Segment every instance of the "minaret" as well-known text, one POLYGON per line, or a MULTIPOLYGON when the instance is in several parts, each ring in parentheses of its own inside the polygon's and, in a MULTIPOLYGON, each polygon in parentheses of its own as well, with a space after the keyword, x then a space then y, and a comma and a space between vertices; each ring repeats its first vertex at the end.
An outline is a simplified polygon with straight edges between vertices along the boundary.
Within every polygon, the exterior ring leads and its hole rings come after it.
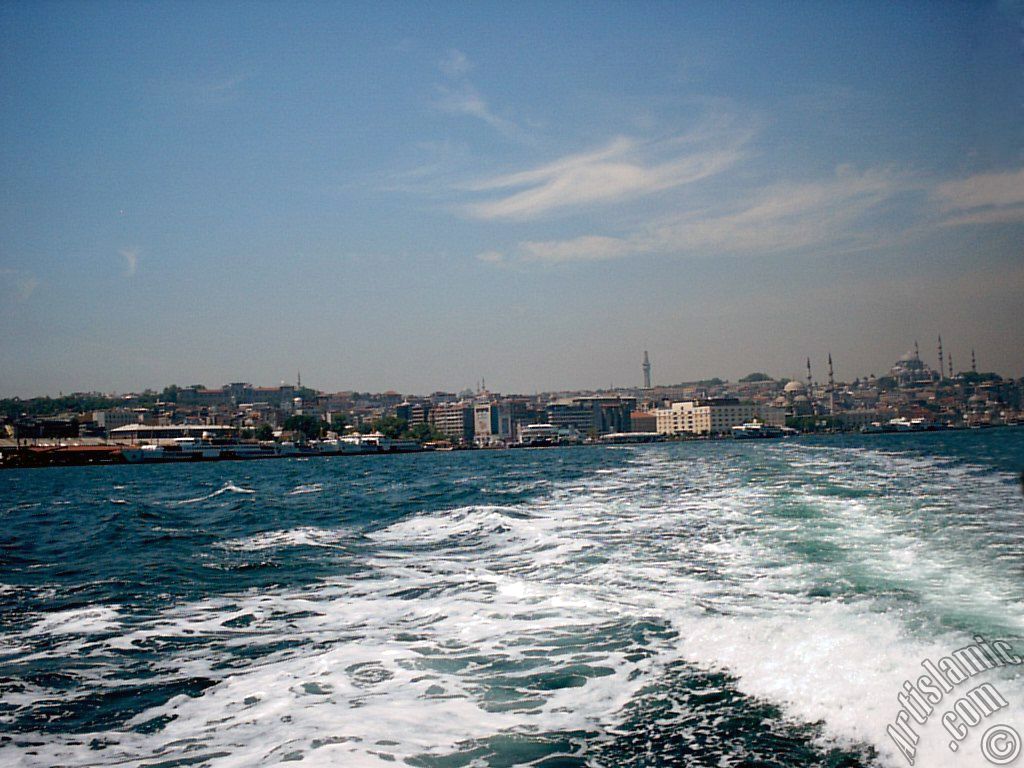
POLYGON ((977 372, 975 353, 974 349, 972 347, 971 354, 971 368, 972 372, 977 372))
POLYGON ((919 349, 917 340, 915 338, 914 345, 914 354, 915 360, 919 360, 919 349))
POLYGON ((649 360, 648 352, 645 350, 644 352, 642 368, 643 373, 644 389, 651 389, 651 364, 649 360))
POLYGON ((939 363, 938 370, 939 378, 941 381, 943 374, 944 362, 943 349, 941 335, 938 335, 938 357, 939 363))
POLYGON ((953 379, 953 362, 952 355, 950 352, 947 358, 949 375, 949 379, 953 379))
POLYGON ((836 399, 834 373, 833 368, 833 364, 830 352, 828 353, 828 380, 830 413, 834 415, 836 412, 836 399))
POLYGON ((296 389, 301 390, 302 386, 301 381, 301 371, 297 371, 297 385, 296 389))
POLYGON ((808 356, 806 365, 807 369, 807 395, 809 399, 811 398, 813 386, 811 370, 811 364, 810 359, 808 356))

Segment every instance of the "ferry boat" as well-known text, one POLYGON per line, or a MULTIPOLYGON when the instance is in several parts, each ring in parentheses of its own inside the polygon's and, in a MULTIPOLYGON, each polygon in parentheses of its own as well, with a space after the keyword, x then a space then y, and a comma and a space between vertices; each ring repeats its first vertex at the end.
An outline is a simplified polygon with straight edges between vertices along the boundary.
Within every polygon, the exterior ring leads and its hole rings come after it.
POLYGON ((399 439, 389 438, 378 432, 373 432, 365 435, 360 434, 348 435, 338 438, 331 438, 310 443, 310 448, 317 453, 329 455, 344 454, 361 454, 418 452, 424 450, 423 446, 417 441, 412 439, 399 439))
POLYGON ((319 454, 330 455, 367 453, 371 451, 364 448, 361 444, 353 442, 344 438, 339 439, 335 438, 313 442, 309 446, 319 454))
POLYGON ((945 426, 924 418, 916 418, 910 419, 903 417, 897 417, 885 422, 873 422, 862 427, 860 431, 866 434, 915 432, 943 430, 945 426))
POLYGON ((732 427, 732 435, 734 439, 755 439, 778 438, 783 437, 785 433, 782 427, 767 425, 757 421, 753 421, 741 425, 732 427))
POLYGON ((214 460, 222 458, 222 448, 202 439, 191 437, 176 438, 169 444, 144 445, 137 448, 122 448, 122 455, 125 461, 132 463, 153 462, 214 460))

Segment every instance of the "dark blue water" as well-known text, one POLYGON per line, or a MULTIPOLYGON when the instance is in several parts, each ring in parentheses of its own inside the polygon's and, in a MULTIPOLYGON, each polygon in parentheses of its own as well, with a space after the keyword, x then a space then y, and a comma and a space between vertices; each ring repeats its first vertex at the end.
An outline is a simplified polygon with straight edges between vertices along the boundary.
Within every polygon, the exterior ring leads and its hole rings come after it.
MULTIPOLYGON (((420 766, 901 765, 884 730, 897 710, 896 695, 924 657, 936 658, 970 641, 973 634, 1014 639, 1024 635, 1024 512, 1018 475, 1024 465, 1024 429, 967 432, 519 451, 320 458, 245 463, 65 468, 0 473, 0 761, 5 765, 266 765, 297 760, 306 765, 415 765, 420 766)), ((955 755, 940 730, 923 738, 920 765, 972 765, 969 739, 955 755)), ((999 683, 1021 725, 1024 684, 1012 670, 997 670, 999 683)))

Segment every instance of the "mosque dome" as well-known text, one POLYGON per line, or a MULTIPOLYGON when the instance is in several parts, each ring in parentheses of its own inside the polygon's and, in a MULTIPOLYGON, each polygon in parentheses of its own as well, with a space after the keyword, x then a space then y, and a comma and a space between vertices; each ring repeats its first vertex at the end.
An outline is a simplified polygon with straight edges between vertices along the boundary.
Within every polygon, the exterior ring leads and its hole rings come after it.
POLYGON ((789 393, 799 392, 803 392, 805 388, 805 385, 798 381, 794 380, 787 383, 784 388, 784 392, 789 393))
POLYGON ((799 395, 794 398, 794 402, 799 403, 804 403, 809 402, 809 400, 806 395, 799 395))

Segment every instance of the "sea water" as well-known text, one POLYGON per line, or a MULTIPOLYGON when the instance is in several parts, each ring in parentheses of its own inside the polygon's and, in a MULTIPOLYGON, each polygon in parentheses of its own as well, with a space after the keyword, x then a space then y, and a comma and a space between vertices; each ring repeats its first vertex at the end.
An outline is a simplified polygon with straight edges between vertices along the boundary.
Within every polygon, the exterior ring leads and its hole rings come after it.
MULTIPOLYGON (((0 764, 7 766, 263 766, 295 761, 304 766, 909 766, 887 729, 897 716, 902 683, 922 675, 921 660, 937 660, 979 638, 1006 640, 1024 656, 1024 508, 1019 475, 1024 463, 1024 429, 958 432, 326 458, 177 465, 141 465, 13 470, 0 473, 0 764)), ((945 697, 924 725, 916 724, 916 766, 981 766, 981 732, 998 721, 1024 731, 1024 677, 1009 665, 986 672, 945 697), (978 682, 990 682, 1009 704, 969 731, 954 752, 940 714, 978 682)))

